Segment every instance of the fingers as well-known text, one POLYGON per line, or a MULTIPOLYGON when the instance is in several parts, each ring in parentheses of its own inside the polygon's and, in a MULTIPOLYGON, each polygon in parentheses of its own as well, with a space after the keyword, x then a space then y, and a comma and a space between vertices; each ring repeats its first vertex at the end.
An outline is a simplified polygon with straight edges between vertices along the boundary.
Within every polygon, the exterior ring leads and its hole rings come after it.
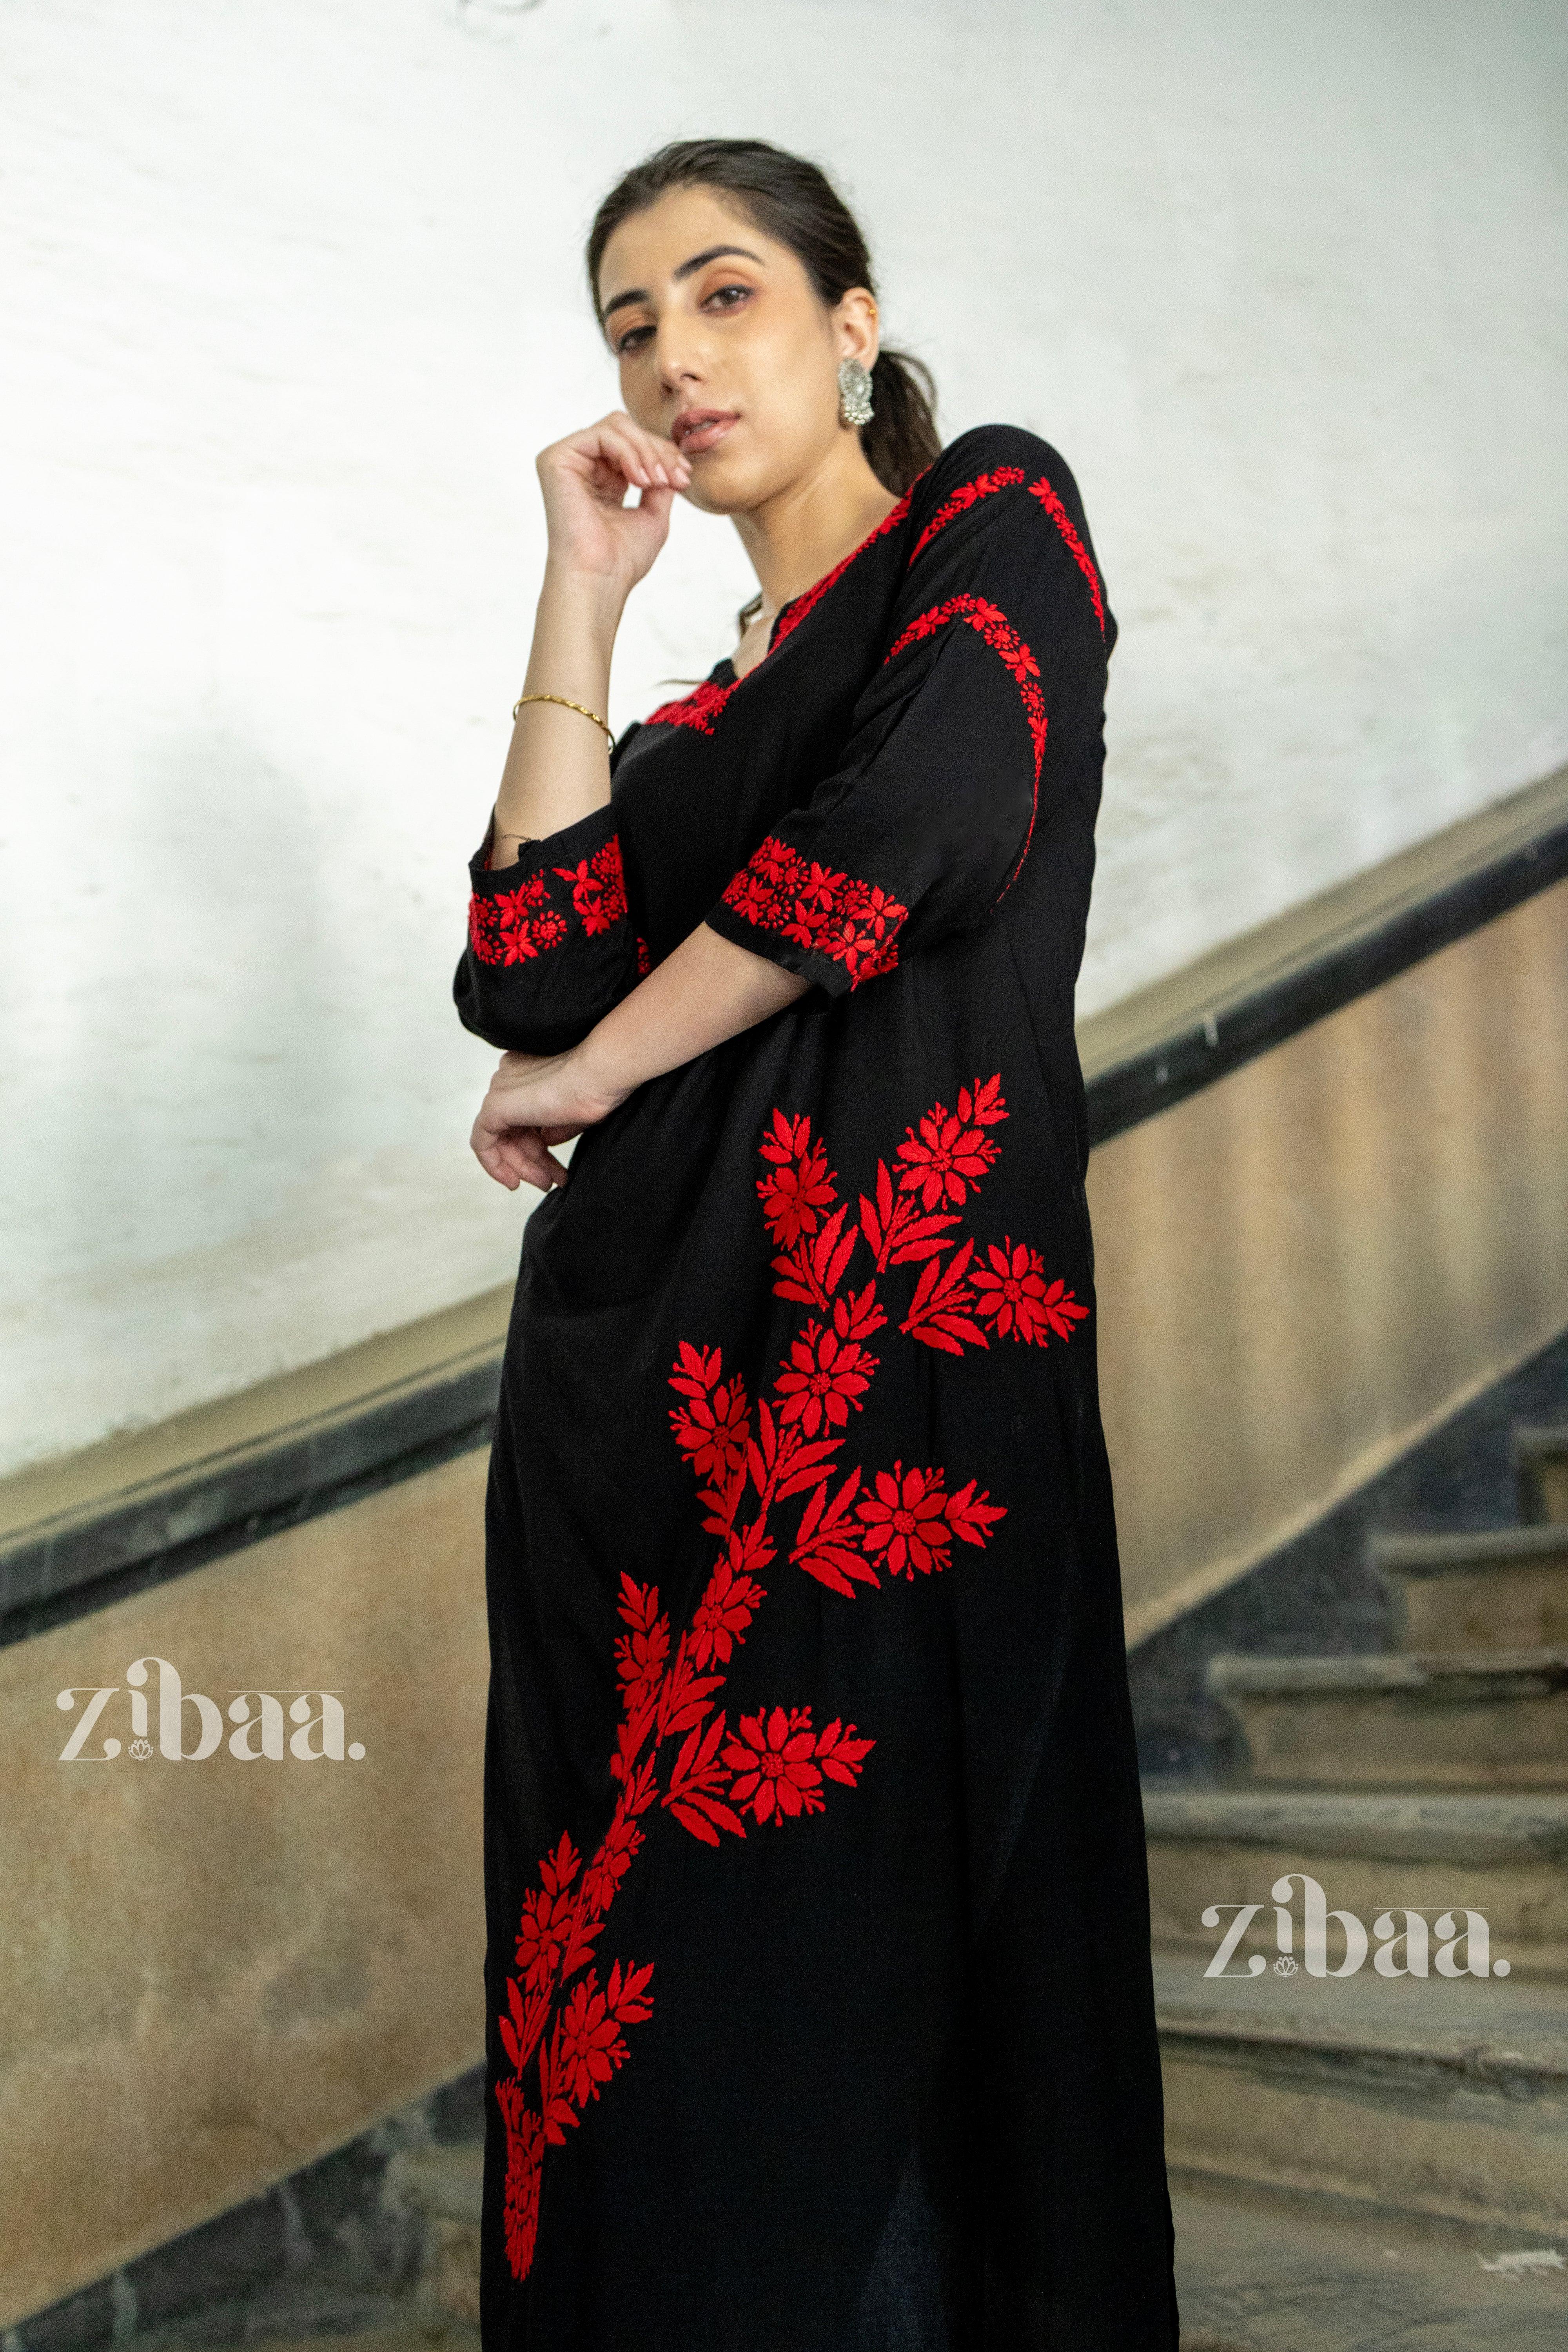
POLYGON ((551 462, 607 465, 639 489, 679 489, 689 486, 690 467, 673 441, 645 430, 623 411, 616 411, 542 452, 537 463, 542 473, 551 462))
POLYGON ((470 1146, 487 1173, 510 1192, 526 1182, 543 1192, 568 1181, 570 1170, 547 1147, 547 1141, 562 1140, 581 1130, 509 1126, 498 1128, 489 1123, 482 1108, 470 1135, 470 1146))

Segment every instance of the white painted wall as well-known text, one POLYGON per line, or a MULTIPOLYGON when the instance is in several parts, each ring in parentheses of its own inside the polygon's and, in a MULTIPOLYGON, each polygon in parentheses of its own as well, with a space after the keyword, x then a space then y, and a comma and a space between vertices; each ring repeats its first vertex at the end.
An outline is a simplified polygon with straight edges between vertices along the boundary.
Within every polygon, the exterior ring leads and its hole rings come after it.
MULTIPOLYGON (((4 215, 0 743, 5 774, 4 1468, 234 1389, 508 1277, 524 1211, 468 1158, 466 1132, 491 1060, 449 1010, 466 877, 510 728, 542 550, 532 452, 616 397, 578 279, 582 230, 617 168, 671 134, 756 131, 817 154, 841 174, 879 249, 889 328, 937 367, 948 435, 991 417, 1025 422, 1058 444, 1079 474, 1122 628, 1086 1011, 1546 770, 1568 754, 1568 246, 1562 161, 1568 20, 1549 0, 8 0, 0 34, 4 215)), ((728 528, 687 512, 627 622, 612 703, 617 725, 717 656, 751 581, 728 528)))

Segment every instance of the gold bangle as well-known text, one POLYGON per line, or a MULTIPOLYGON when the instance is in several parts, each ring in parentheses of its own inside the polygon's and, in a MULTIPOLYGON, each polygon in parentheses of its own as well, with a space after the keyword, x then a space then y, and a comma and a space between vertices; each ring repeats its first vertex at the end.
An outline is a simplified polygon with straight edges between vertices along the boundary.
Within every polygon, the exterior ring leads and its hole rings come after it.
POLYGON ((616 738, 606 720, 586 706, 556 695, 545 693, 524 693, 513 707, 514 723, 524 703, 535 701, 552 702, 578 712, 590 719, 604 730, 609 740, 610 750, 615 750, 616 738))

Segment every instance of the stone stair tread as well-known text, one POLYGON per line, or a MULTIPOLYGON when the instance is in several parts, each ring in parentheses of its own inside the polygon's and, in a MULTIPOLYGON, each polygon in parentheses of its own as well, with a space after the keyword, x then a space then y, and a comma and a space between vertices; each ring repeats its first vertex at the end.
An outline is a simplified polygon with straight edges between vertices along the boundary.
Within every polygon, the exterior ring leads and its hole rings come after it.
POLYGON ((1298 1846, 1315 1853, 1340 1853, 1483 1864, 1521 1859, 1568 1861, 1568 1791, 1403 1791, 1236 1786, 1144 1780, 1142 1785, 1145 1829, 1152 1838, 1298 1846))
POLYGON ((1512 1428, 1511 1440, 1516 1458, 1522 1456, 1568 1454, 1568 1424, 1516 1424, 1512 1428))
POLYGON ((1505 1567, 1560 1560, 1568 1567, 1568 1522, 1545 1522, 1463 1532, 1381 1531, 1371 1537, 1368 1555, 1374 1567, 1395 1570, 1404 1574, 1435 1574, 1489 1566, 1505 1567))
POLYGON ((1293 1655, 1245 1653, 1218 1654, 1208 1659, 1205 1684, 1212 1696, 1235 1692, 1371 1693, 1382 1690, 1416 1689, 1465 1680, 1491 1686, 1513 1677, 1555 1680, 1568 1675, 1568 1643, 1531 1646, 1293 1655))
POLYGON ((1155 1950, 1152 1956, 1157 2020, 1162 2031, 1247 2043, 1282 2045, 1351 2057, 1391 2057, 1452 2067, 1458 2061, 1468 2078, 1529 2084, 1532 2089, 1568 2095, 1568 1999, 1548 1988, 1512 1979, 1390 1979, 1378 1975, 1369 1960, 1351 1978, 1313 1978, 1301 1967, 1286 1979, 1267 1969, 1255 1977, 1231 1973, 1207 1979, 1194 1957, 1155 1950))

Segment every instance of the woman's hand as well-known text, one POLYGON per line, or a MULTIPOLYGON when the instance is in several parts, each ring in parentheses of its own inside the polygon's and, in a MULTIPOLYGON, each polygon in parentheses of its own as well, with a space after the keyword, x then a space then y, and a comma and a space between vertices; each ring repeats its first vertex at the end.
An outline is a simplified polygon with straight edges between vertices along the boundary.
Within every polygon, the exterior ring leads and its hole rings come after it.
POLYGON ((674 495, 690 482, 690 467, 672 441, 646 431, 623 411, 617 411, 544 448, 536 461, 547 512, 549 568, 559 574, 582 576, 613 584, 625 595, 647 572, 667 538, 674 495), (639 488, 638 504, 624 505, 628 486, 639 488))
POLYGON ((555 1055, 541 1056, 509 1051, 503 1055, 474 1125, 470 1146, 488 1173, 510 1191, 527 1181, 543 1192, 567 1181, 569 1171, 548 1147, 567 1140, 616 1108, 631 1088, 611 1091, 590 1082, 576 1049, 555 1055))

